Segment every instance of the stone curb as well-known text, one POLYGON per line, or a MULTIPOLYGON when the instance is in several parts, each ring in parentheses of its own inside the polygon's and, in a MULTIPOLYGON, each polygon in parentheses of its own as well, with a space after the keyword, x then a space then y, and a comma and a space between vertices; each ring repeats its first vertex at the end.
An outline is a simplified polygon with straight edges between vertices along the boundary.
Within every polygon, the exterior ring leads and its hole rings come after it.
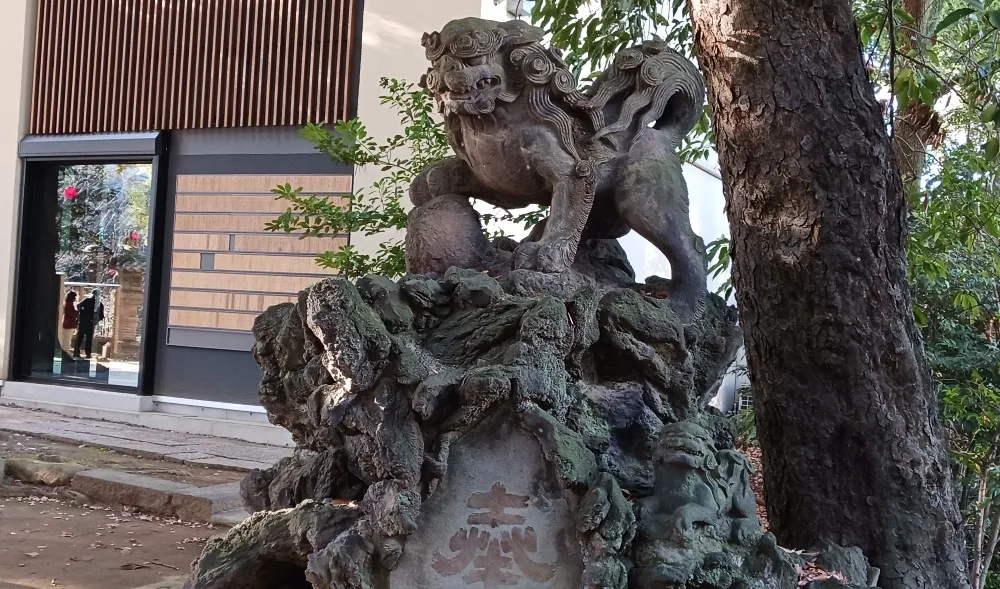
POLYGON ((242 501, 239 494, 239 482, 228 483, 206 487, 196 487, 161 479, 106 469, 95 469, 77 473, 72 479, 71 489, 102 503, 135 507, 151 514, 168 517, 176 517, 185 521, 233 525, 249 515, 242 511, 242 501), (216 515, 226 515, 213 520, 216 515))
POLYGON ((46 462, 37 460, 21 459, 6 459, 4 467, 2 458, 0 461, 0 477, 6 472, 12 477, 23 482, 31 484, 40 484, 48 486, 68 486, 76 473, 86 470, 86 468, 77 464, 46 462))

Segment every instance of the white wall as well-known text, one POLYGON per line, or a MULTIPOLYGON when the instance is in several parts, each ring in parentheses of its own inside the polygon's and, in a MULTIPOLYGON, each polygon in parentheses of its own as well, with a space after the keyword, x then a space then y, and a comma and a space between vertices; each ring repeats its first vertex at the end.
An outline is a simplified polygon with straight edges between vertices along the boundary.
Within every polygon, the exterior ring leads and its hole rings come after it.
POLYGON ((15 261, 16 257, 17 224, 19 216, 21 164, 17 154, 19 143, 27 131, 32 65, 35 15, 37 0, 4 0, 0 26, 0 78, 6 83, 0 97, 0 380, 9 378, 7 362, 10 351, 5 347, 12 339, 12 323, 15 261))
MULTIPOLYGON (((492 0, 450 0, 432 3, 410 0, 365 0, 363 14, 358 103, 358 116, 365 124, 371 137, 380 140, 395 135, 400 131, 398 117, 392 108, 380 104, 379 97, 385 92, 378 86, 381 77, 401 79, 416 83, 428 68, 421 42, 422 33, 435 31, 452 19, 479 15, 484 3, 492 0)), ((360 252, 371 254, 377 251, 380 244, 388 239, 401 239, 399 232, 388 234, 366 236, 361 233, 351 234, 350 241, 360 252)), ((356 170, 354 182, 355 189, 367 188, 382 175, 377 166, 356 170)))

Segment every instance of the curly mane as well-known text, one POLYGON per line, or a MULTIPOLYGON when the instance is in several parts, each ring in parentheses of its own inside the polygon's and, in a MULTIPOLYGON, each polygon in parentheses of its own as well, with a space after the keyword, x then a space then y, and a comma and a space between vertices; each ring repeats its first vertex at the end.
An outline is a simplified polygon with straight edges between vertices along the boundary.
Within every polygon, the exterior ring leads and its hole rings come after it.
POLYGON ((627 149, 642 128, 652 125, 669 133, 676 143, 694 127, 701 113, 705 91, 701 77, 691 62, 659 41, 649 41, 617 53, 612 63, 586 92, 582 91, 557 50, 545 47, 537 40, 511 47, 504 64, 528 105, 530 112, 554 128, 567 151, 579 160, 578 144, 574 139, 574 114, 585 116, 593 134, 584 149, 594 146, 601 140, 609 141, 616 150, 627 149))

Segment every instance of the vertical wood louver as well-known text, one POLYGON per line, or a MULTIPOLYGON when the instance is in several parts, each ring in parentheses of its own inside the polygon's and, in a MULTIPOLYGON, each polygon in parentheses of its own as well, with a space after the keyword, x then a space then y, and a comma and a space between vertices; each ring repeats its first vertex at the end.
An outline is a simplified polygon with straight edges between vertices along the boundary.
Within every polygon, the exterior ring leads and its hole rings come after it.
POLYGON ((35 134, 101 133, 175 129, 294 125, 341 120, 351 116, 354 81, 356 0, 39 0, 34 63, 31 132, 35 134))

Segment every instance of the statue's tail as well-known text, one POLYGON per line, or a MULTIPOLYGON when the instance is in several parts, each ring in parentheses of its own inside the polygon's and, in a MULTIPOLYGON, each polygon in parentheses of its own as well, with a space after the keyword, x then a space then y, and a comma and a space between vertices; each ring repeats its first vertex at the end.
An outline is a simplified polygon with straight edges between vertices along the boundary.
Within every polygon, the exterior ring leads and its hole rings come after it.
POLYGON ((619 143, 623 133, 629 134, 633 142, 642 128, 651 126, 666 133, 675 148, 698 121, 704 108, 705 90, 702 76, 693 63, 661 42, 653 41, 618 53, 613 64, 589 91, 591 103, 602 108, 609 102, 617 99, 622 101, 617 120, 600 128, 595 134, 595 141, 607 137, 619 143))
POLYGON ((691 61, 669 50, 659 57, 664 60, 666 67, 672 69, 665 82, 657 86, 650 111, 660 113, 655 122, 654 127, 670 135, 675 148, 680 145, 681 141, 696 125, 704 109, 705 97, 705 89, 703 79, 699 71, 691 61))

